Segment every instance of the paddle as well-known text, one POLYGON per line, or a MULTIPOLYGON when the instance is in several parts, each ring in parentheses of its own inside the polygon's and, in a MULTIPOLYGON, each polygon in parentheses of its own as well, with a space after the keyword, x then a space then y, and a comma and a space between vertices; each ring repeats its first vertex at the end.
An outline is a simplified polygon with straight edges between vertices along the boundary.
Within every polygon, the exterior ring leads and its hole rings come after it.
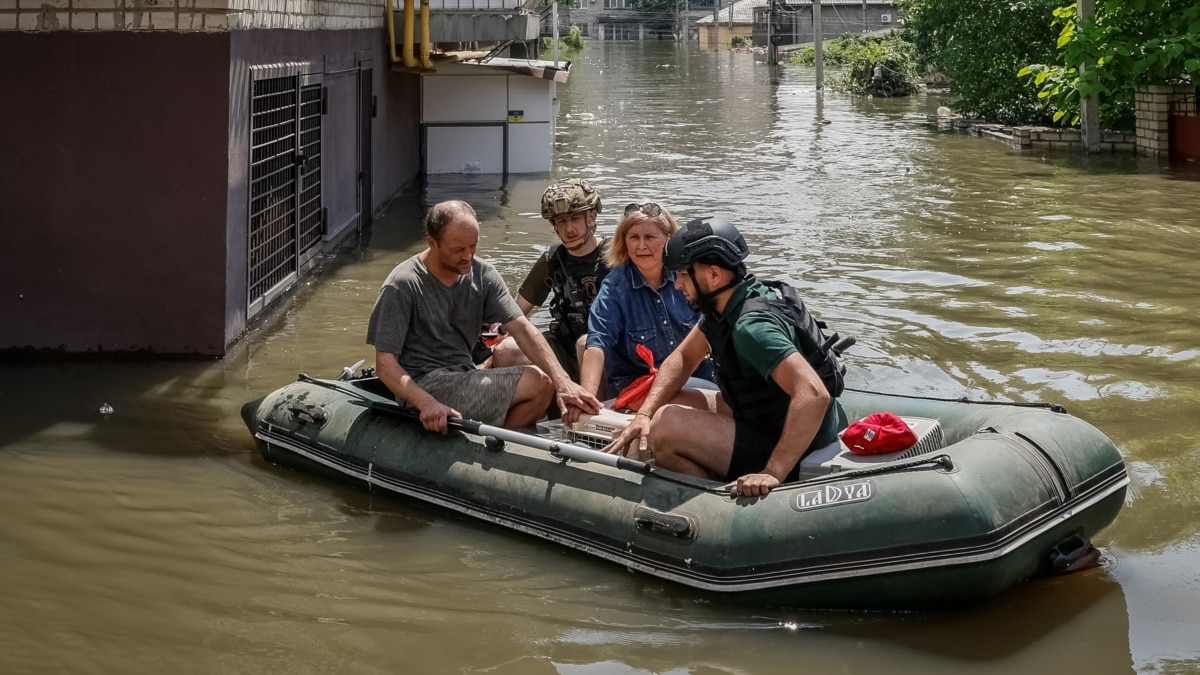
MULTIPOLYGON (((448 427, 476 435, 495 438, 547 451, 559 456, 580 461, 596 463, 640 474, 650 474, 653 469, 651 465, 640 461, 579 446, 543 438, 536 435, 519 432, 504 428, 485 424, 478 421, 460 418, 448 418, 448 427)), ((417 411, 403 407, 394 402, 362 399, 349 401, 377 412, 401 417, 420 422, 420 417, 417 411)))

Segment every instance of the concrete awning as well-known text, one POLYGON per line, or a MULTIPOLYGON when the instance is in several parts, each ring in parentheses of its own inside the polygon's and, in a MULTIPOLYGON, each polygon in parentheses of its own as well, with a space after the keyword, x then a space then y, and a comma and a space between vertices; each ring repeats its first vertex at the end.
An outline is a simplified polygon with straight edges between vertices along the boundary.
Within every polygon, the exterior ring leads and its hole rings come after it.
POLYGON ((458 62, 467 65, 504 69, 519 74, 542 79, 552 80, 558 83, 567 83, 571 62, 567 60, 559 60, 557 68, 554 61, 506 58, 497 57, 484 61, 477 61, 467 60, 458 62))

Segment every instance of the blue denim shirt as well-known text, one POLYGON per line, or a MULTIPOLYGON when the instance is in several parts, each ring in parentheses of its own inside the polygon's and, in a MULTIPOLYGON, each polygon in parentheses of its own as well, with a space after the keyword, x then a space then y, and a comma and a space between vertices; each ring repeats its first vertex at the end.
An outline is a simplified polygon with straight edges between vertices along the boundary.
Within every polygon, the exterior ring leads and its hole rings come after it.
MULTIPOLYGON (((664 269, 662 285, 657 290, 650 287, 634 264, 626 263, 610 271, 591 307, 588 324, 587 346, 603 349, 605 356, 604 364, 609 396, 614 396, 639 377, 648 373, 648 367, 635 351, 638 343, 646 345, 654 353, 655 366, 659 367, 696 324, 698 317, 688 304, 685 296, 674 287, 675 272, 664 269)), ((711 359, 706 358, 692 376, 715 382, 716 375, 711 359)))

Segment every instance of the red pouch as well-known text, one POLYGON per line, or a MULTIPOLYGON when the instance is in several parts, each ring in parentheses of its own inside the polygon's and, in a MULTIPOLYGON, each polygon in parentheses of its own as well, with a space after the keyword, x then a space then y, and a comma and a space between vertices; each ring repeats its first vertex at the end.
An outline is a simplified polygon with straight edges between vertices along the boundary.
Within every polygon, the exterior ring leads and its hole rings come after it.
POLYGON ((864 419, 853 422, 842 433, 841 438, 845 445, 853 452, 860 455, 868 455, 894 452, 911 448, 918 440, 915 433, 901 418, 890 412, 877 412, 869 415, 864 419))
POLYGON ((627 410, 636 411, 642 405, 652 386, 657 373, 652 352, 645 345, 639 344, 636 347, 637 354, 649 365, 649 373, 638 378, 620 392, 613 406, 613 410, 627 410))

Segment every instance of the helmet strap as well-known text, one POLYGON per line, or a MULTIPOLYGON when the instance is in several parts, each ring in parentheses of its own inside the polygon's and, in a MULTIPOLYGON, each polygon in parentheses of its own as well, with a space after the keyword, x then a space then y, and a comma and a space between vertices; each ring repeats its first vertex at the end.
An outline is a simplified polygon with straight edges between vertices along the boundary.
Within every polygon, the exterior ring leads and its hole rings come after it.
POLYGON ((692 280, 696 296, 694 301, 689 302, 693 309, 699 313, 715 315, 717 311, 716 298, 722 293, 738 285, 742 279, 735 273, 734 278, 723 286, 711 291, 705 292, 700 290, 695 271, 695 263, 688 265, 687 271, 692 280))

